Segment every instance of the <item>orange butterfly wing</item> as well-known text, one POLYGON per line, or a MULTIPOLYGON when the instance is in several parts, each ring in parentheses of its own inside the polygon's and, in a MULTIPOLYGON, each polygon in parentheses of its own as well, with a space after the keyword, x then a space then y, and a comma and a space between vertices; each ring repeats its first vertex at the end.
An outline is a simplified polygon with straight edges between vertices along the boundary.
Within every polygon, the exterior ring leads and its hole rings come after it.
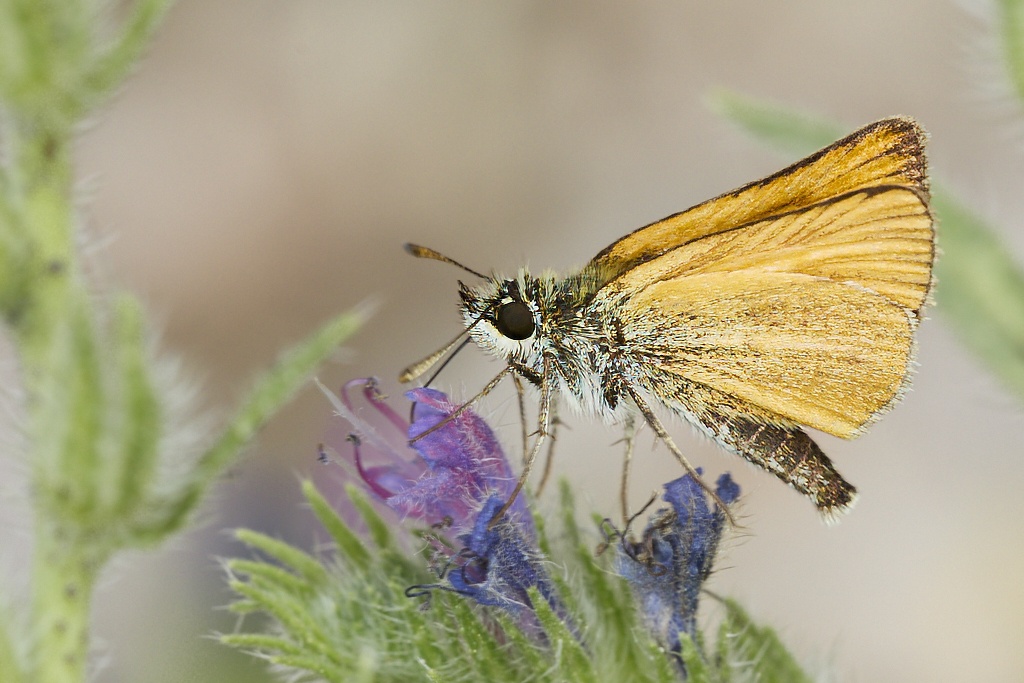
POLYGON ((926 198, 928 191, 924 145, 925 133, 912 119, 893 117, 870 124, 810 156, 774 174, 632 232, 600 252, 588 265, 587 269, 598 282, 607 282, 636 266, 682 245, 701 238, 819 203, 852 191, 884 185, 896 185, 914 189, 926 198))
MULTIPOLYGON (((655 370, 715 389, 751 406, 750 414, 766 414, 848 438, 887 409, 900 394, 911 358, 913 332, 930 287, 934 247, 933 223, 922 191, 908 187, 882 185, 852 192, 786 213, 702 236, 637 265, 598 291, 594 303, 615 310, 626 333, 625 345, 651 358, 655 370)), ((694 413, 685 396, 660 397, 668 403, 676 403, 694 413)))

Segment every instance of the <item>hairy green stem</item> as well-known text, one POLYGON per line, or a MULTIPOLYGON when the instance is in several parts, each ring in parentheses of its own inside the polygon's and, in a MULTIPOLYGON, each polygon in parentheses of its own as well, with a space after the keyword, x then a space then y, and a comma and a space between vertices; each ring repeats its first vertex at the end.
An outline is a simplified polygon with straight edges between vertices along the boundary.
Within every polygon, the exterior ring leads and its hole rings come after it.
POLYGON ((96 548, 71 525, 58 522, 44 521, 36 525, 36 551, 33 567, 33 644, 37 652, 34 660, 35 668, 29 679, 41 683, 77 683, 86 680, 90 639, 89 634, 89 619, 92 595, 97 574, 107 559, 106 554, 96 548))
POLYGON ((169 477, 161 464, 182 454, 162 452, 169 425, 166 389, 154 381, 144 313, 134 296, 94 292, 76 259, 76 211, 72 162, 72 134, 81 118, 116 87, 135 64, 171 0, 136 0, 123 6, 124 20, 113 34, 105 25, 108 3, 56 0, 0 0, 0 317, 17 350, 24 387, 35 538, 29 610, 22 630, 0 615, 0 683, 79 683, 89 677, 89 615, 95 582, 107 561, 119 550, 160 542, 187 523, 202 497, 262 427, 362 320, 365 310, 339 316, 290 351, 255 386, 222 435, 184 476, 169 477))
POLYGON ((19 347, 29 411, 29 427, 33 448, 33 493, 36 507, 31 623, 34 664, 30 679, 42 683, 69 683, 84 680, 87 667, 89 608, 96 573, 106 558, 105 546, 90 545, 77 527, 77 519, 88 506, 92 487, 75 485, 90 476, 95 464, 101 408, 96 396, 99 382, 94 341, 90 332, 82 288, 77 285, 74 252, 71 167, 67 131, 46 128, 23 120, 10 128, 8 143, 14 162, 9 171, 12 231, 26 238, 27 255, 18 272, 20 282, 4 282, 6 294, 11 286, 19 292, 5 299, 13 305, 4 312, 19 347))

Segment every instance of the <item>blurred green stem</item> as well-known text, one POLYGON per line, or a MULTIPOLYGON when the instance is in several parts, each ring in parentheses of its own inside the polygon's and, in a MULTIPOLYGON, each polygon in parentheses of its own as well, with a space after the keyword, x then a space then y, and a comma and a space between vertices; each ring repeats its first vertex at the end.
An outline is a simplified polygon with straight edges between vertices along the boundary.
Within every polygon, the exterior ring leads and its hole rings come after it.
POLYGON ((85 680, 87 668, 90 640, 88 627, 93 588, 99 570, 107 559, 106 553, 88 553, 90 545, 83 539, 73 537, 74 529, 60 521, 43 520, 36 525, 36 544, 33 574, 33 643, 40 655, 34 658, 34 669, 30 680, 42 682, 79 682, 85 680))
MULTIPOLYGON (((64 3, 41 0, 0 0, 0 101, 3 117, 3 167, 0 171, 0 309, 18 351, 26 399, 31 457, 35 532, 29 636, 30 661, 7 669, 22 669, 22 678, 43 683, 74 683, 85 680, 88 671, 90 606, 96 577, 114 549, 126 542, 108 501, 103 500, 105 474, 125 453, 111 448, 110 440, 122 426, 109 415, 111 385, 136 383, 148 373, 137 365, 118 378, 119 366, 103 360, 110 349, 97 327, 96 311, 75 257, 76 240, 71 142, 75 124, 125 76, 170 3, 166 0, 140 0, 127 8, 126 19, 112 44, 103 40, 105 15, 89 3, 64 3)), ((155 449, 143 439, 133 453, 152 460, 155 449)), ((149 425, 149 433, 159 433, 159 422, 149 425)), ((130 493, 136 495, 145 488, 138 484, 130 493)), ((139 333, 136 348, 144 348, 139 333)), ((114 344, 121 351, 131 345, 114 344)))
POLYGON ((1024 102, 1024 0, 1000 0, 997 20, 1001 29, 1001 37, 1007 71, 1011 85, 1018 100, 1024 102))
POLYGON ((93 458, 81 458, 82 450, 93 450, 97 441, 86 436, 99 430, 100 408, 96 399, 98 377, 91 335, 87 334, 88 304, 80 288, 73 286, 77 269, 73 251, 72 188, 68 132, 21 120, 8 128, 7 144, 13 158, 9 176, 12 231, 26 238, 28 258, 20 264, 18 294, 8 299, 15 306, 6 312, 20 352, 29 413, 29 434, 34 445, 33 484, 36 505, 32 603, 32 643, 38 653, 31 679, 43 682, 83 681, 88 656, 88 618, 95 574, 106 558, 107 547, 83 542, 74 522, 75 508, 86 502, 73 499, 75 477, 87 476, 93 458))
POLYGON ((95 582, 107 561, 119 550, 160 542, 186 524, 205 494, 261 428, 363 319, 364 310, 337 317, 279 359, 278 364, 258 381, 222 435, 182 473, 172 477, 162 463, 186 454, 164 452, 165 436, 174 425, 167 414, 169 387, 155 385, 143 309, 132 295, 95 292, 76 259, 77 223, 72 163, 73 135, 78 122, 122 80, 140 55, 170 0, 138 0, 123 7, 126 17, 111 39, 102 1, 0 0, 0 313, 17 351, 24 388, 35 539, 27 629, 17 629, 8 618, 0 631, 0 682, 79 683, 89 677, 89 616, 95 582))

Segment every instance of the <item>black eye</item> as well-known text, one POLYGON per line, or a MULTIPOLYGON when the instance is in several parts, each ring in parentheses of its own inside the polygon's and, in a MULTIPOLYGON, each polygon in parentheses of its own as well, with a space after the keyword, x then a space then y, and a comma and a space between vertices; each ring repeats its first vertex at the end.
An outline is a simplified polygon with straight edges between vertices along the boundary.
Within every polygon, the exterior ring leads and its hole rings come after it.
POLYGON ((532 336, 535 330, 535 323, 531 312, 526 304, 514 301, 500 306, 496 311, 495 326, 502 335, 514 340, 523 340, 532 336))

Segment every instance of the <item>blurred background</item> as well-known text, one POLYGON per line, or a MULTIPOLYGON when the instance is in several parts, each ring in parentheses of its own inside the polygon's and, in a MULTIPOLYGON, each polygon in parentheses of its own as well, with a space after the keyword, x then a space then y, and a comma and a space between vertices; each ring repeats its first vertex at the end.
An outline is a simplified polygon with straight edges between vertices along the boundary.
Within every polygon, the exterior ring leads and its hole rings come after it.
MULTIPOLYGON (((254 373, 332 314, 373 298, 381 305, 374 317, 320 377, 330 385, 373 373, 397 400, 399 369, 446 342, 458 329, 455 268, 408 257, 400 247, 406 240, 428 245, 478 270, 512 272, 521 265, 562 270, 582 264, 609 243, 635 228, 780 168, 794 160, 766 151, 712 113, 704 102, 715 88, 727 88, 842 121, 851 129, 889 114, 912 114, 930 131, 933 174, 997 226, 1010 249, 1024 260, 1023 132, 1005 89, 985 3, 866 0, 857 3, 700 1, 607 3, 183 0, 174 7, 137 75, 82 135, 78 157, 91 254, 110 282, 134 289, 150 304, 166 350, 180 357, 210 416, 226 415, 254 373)), ((862 496, 855 512, 827 529, 806 500, 676 424, 672 431, 690 458, 713 474, 731 470, 744 488, 743 526, 726 542, 711 589, 740 599, 758 621, 773 625, 806 666, 829 680, 1024 681, 1024 466, 1018 434, 1024 422, 1021 404, 965 352, 935 309, 920 330, 917 379, 902 405, 857 441, 819 440, 862 496)), ((207 504, 201 526, 156 552, 133 554, 110 571, 97 596, 97 633, 107 654, 98 682, 266 680, 262 664, 222 648, 207 635, 235 627, 217 558, 244 552, 223 529, 246 525, 309 548, 324 537, 300 502, 299 477, 331 478, 316 461, 316 447, 333 420, 326 400, 310 387, 280 415, 207 504)), ((621 454, 617 431, 572 418, 560 437, 555 472, 572 480, 582 510, 615 516, 621 454)), ((639 442, 632 492, 637 505, 679 470, 647 430, 639 442)), ((436 384, 460 397, 474 394, 501 366, 467 349, 436 384)), ((480 406, 517 453, 518 417, 510 385, 480 406)))

